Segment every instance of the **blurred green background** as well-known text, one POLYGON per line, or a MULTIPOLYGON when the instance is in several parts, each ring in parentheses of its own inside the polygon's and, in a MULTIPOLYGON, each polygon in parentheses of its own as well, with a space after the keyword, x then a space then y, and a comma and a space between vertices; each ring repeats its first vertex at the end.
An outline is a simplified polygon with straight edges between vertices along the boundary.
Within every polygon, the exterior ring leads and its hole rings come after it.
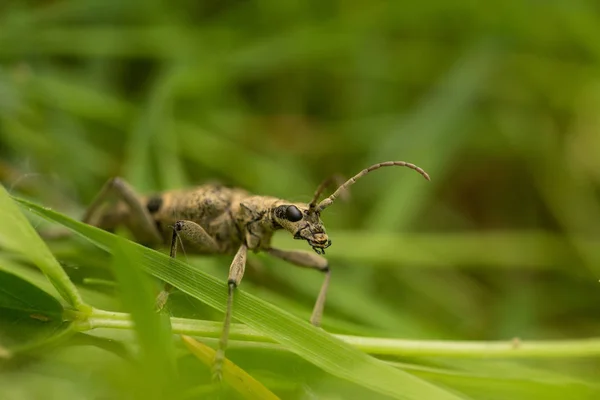
MULTIPOLYGON (((0 181, 13 193, 78 218, 108 177, 123 176, 143 193, 219 180, 261 194, 308 202, 321 180, 337 172, 349 177, 370 164, 391 159, 416 163, 433 177, 429 183, 408 169, 390 168, 375 172, 352 187, 350 202, 339 201, 322 215, 334 245, 327 251, 334 272, 323 325, 328 330, 364 335, 422 339, 486 340, 582 338, 596 336, 600 326, 597 308, 600 303, 600 201, 600 7, 594 1, 427 1, 423 2, 343 1, 189 1, 43 0, 1 2, 0 7, 0 181)), ((241 288, 307 319, 322 276, 256 255, 241 288)), ((297 374, 278 394, 288 398, 353 397, 351 389, 292 358, 279 362, 291 371, 274 371, 266 361, 246 367, 264 372, 273 382, 297 374)), ((523 362, 518 364, 566 373, 590 383, 600 377, 598 358, 523 362)), ((78 266, 67 270, 77 283, 88 277, 104 277, 101 258, 84 261, 95 266, 78 265, 77 244, 55 248, 57 256, 78 266)), ((220 314, 176 294, 172 314, 220 320, 220 314)), ((45 376, 45 384, 55 393, 92 398, 88 374, 85 388, 45 376)), ((212 274, 226 279, 228 258, 197 261, 212 274)), ((96 349, 88 358, 101 370, 117 361, 96 349)), ((506 384, 505 396, 529 398, 534 394, 506 384)), ((275 244, 289 248, 306 248, 282 233, 275 244)), ((484 384, 464 391, 475 398, 489 398, 484 384)), ((233 352, 242 365, 257 356, 233 352)), ((14 395, 25 379, 12 381, 14 395)), ((474 368, 493 367, 483 359, 474 368)), ((503 376, 502 368, 493 363, 498 378, 503 376)))

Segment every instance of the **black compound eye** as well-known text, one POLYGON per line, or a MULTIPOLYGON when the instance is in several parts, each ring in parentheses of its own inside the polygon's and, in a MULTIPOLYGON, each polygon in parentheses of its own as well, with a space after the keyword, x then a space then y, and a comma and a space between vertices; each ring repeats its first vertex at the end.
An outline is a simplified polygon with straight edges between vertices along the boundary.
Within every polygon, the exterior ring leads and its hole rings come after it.
POLYGON ((292 222, 296 222, 302 219, 302 213, 296 206, 292 205, 291 205, 286 208, 286 212, 285 215, 286 219, 292 222))

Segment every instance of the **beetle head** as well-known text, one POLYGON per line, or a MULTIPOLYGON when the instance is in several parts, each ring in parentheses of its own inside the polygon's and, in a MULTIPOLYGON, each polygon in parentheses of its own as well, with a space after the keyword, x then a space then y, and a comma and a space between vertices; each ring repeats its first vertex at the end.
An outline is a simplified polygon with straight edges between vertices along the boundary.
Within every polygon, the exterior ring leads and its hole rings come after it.
POLYGON ((308 205, 300 203, 294 204, 282 204, 274 208, 273 213, 274 219, 277 224, 292 234, 296 240, 306 240, 313 249, 319 254, 324 254, 326 249, 332 244, 328 237, 320 217, 320 212, 309 212, 308 205))

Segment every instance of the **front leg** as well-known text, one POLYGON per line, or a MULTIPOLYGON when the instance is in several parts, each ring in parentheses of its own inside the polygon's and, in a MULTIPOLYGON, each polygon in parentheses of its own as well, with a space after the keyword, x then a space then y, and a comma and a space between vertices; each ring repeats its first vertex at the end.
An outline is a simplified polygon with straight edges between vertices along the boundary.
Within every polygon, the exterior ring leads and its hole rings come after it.
POLYGON ((325 278, 316 301, 310 320, 311 323, 316 326, 320 326, 322 318, 328 288, 330 280, 330 271, 327 260, 323 257, 317 254, 308 251, 300 250, 283 250, 272 248, 265 250, 271 255, 301 267, 313 268, 325 273, 325 278))
MULTIPOLYGON (((245 269, 248 247, 244 244, 242 244, 236 254, 230 267, 228 282, 228 295, 223 330, 219 343, 219 347, 215 355, 213 366, 213 377, 216 381, 221 379, 221 371, 228 340, 233 304, 234 289, 240 284, 243 277, 245 269)), ((201 246, 216 253, 219 249, 218 243, 199 225, 192 221, 177 221, 173 227, 173 233, 170 254, 172 258, 176 258, 179 238, 183 238, 190 242, 201 246)), ((173 287, 169 284, 165 284, 165 288, 159 295, 156 302, 159 310, 163 308, 173 287)))
POLYGON ((243 277, 245 269, 248 247, 243 243, 239 248, 231 264, 228 279, 228 295, 223 328, 218 349, 215 355, 213 366, 213 380, 219 381, 221 380, 222 366, 225 355, 230 327, 234 292, 236 288, 240 283, 243 277))

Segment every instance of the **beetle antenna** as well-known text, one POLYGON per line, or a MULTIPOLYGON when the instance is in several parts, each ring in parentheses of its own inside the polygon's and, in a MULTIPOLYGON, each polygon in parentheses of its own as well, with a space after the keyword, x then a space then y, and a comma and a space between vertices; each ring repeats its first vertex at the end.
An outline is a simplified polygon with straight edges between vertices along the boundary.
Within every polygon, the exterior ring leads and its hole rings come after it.
MULTIPOLYGON (((315 212, 318 204, 318 201, 324 190, 329 186, 333 184, 340 186, 344 183, 344 176, 337 174, 331 176, 326 179, 320 184, 315 192, 312 200, 309 204, 309 208, 308 213, 311 214, 315 212)), ((345 191, 340 194, 340 195, 343 200, 348 197, 345 191)))
POLYGON ((356 175, 348 180, 340 186, 338 188, 334 193, 319 203, 316 207, 317 211, 322 211, 333 203, 337 197, 362 177, 373 171, 383 167, 398 166, 411 168, 421 174, 425 179, 430 180, 429 175, 421 168, 413 164, 402 161, 389 161, 376 164, 364 169, 356 175))

